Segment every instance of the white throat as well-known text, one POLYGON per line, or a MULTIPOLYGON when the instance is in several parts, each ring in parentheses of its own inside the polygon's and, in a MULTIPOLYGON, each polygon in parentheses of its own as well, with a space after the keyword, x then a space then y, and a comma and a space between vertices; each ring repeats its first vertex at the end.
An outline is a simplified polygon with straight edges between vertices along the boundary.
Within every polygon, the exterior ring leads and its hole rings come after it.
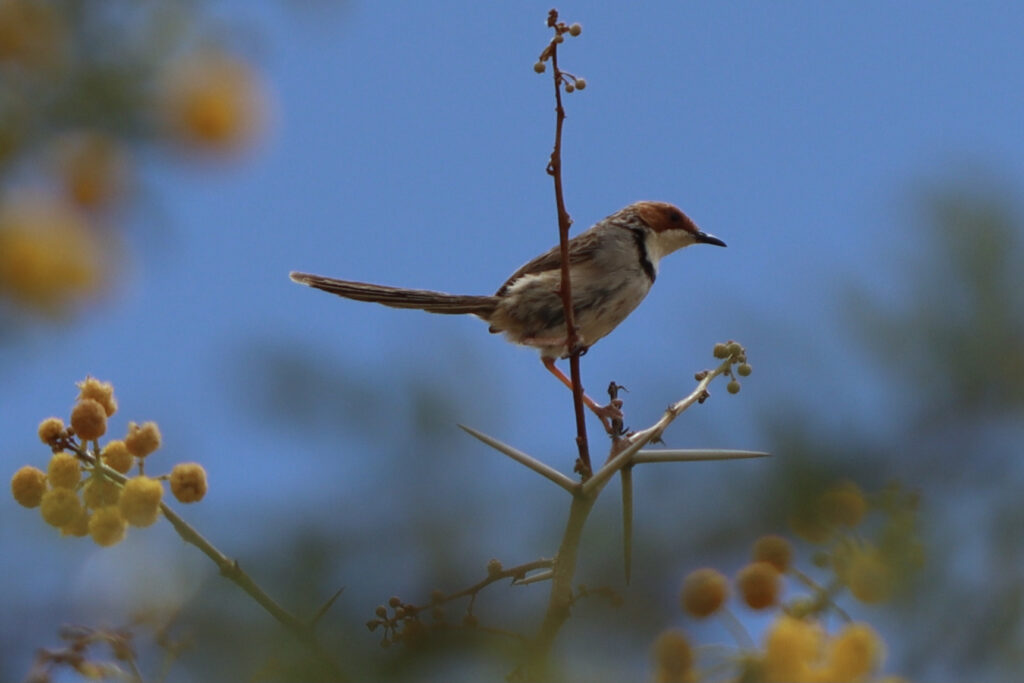
POLYGON ((674 230, 658 233, 649 229, 644 239, 648 257, 656 272, 661 258, 675 251, 695 243, 694 237, 684 230, 674 230))

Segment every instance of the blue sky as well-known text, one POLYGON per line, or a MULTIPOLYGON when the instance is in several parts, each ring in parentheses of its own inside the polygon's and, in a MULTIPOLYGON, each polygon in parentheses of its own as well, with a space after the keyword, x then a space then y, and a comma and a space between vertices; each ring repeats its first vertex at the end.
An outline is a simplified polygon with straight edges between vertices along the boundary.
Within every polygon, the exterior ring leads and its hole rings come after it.
MULTIPOLYGON (((317 515, 317 506, 386 481, 394 460, 370 465, 356 454, 373 448, 373 437, 355 432, 338 447, 338 431, 285 429, 240 396, 239 377, 262 371, 253 348, 295 348, 328 367, 354 368, 392 393, 409 373, 474 398, 468 412, 443 415, 459 478, 506 477, 527 497, 542 485, 461 437, 453 422, 467 422, 569 471, 573 457, 569 393, 550 379, 531 351, 506 345, 475 319, 435 316, 344 301, 290 283, 289 270, 461 293, 491 293, 515 268, 556 241, 553 193, 544 169, 554 133, 550 72, 538 77, 531 68, 547 39, 546 3, 440 2, 425 3, 347 3, 331 10, 225 4, 222 15, 246 26, 241 48, 261 67, 275 100, 271 127, 257 148, 232 162, 199 164, 153 159, 144 164, 148 201, 132 215, 125 283, 109 300, 66 328, 35 328, 23 344, 0 350, 6 396, 0 416, 8 471, 41 454, 34 433, 38 419, 71 407, 74 382, 88 373, 115 382, 124 420, 156 419, 164 431, 168 461, 200 460, 211 473, 211 499, 189 514, 244 544, 259 541, 230 525, 241 504, 249 514, 317 515), (328 456, 337 457, 331 477, 316 478, 328 456)), ((693 371, 709 364, 712 343, 732 337, 746 343, 755 372, 737 398, 719 394, 667 433, 669 446, 760 447, 752 407, 774 403, 810 406, 840 391, 847 401, 836 420, 865 420, 885 431, 894 419, 879 381, 847 346, 838 297, 850 282, 898 299, 902 270, 918 255, 910 219, 918 192, 944 180, 992 181, 1017 193, 1024 179, 1024 67, 1020 38, 1024 8, 1008 3, 719 3, 637 2, 559 4, 563 19, 583 24, 583 36, 566 41, 560 57, 563 68, 588 79, 587 91, 568 96, 564 153, 566 197, 577 231, 636 199, 670 200, 730 246, 725 250, 696 247, 665 259, 656 285, 639 311, 584 358, 584 381, 595 394, 612 378, 630 388, 628 411, 636 427, 652 423, 664 405, 689 391, 693 371)), ((1 503, 3 543, 31 543, 40 571, 4 558, 3 569, 43 593, 99 550, 63 548, 9 501, 1 503)), ((537 521, 511 534, 523 559, 550 552, 530 545, 537 521)), ((728 478, 703 467, 699 476, 725 486, 728 478)))

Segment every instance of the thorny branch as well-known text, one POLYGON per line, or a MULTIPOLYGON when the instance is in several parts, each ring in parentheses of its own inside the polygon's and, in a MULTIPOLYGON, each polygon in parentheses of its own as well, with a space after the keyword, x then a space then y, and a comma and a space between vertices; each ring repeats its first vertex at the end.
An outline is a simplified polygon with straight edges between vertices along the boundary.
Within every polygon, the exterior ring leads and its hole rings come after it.
POLYGON ((376 608, 375 617, 366 623, 369 630, 385 629, 382 646, 420 636, 427 627, 419 616, 429 610, 433 621, 428 628, 450 628, 451 624, 445 621, 441 606, 446 603, 467 597, 469 601, 461 623, 465 628, 477 628, 501 635, 522 639, 520 635, 499 629, 480 626, 473 611, 477 595, 489 585, 510 578, 512 585, 523 585, 551 577, 549 573, 540 570, 550 570, 554 565, 554 559, 541 559, 507 568, 503 567, 499 561, 492 559, 487 566, 487 576, 474 584, 449 594, 438 591, 433 592, 429 604, 419 605, 403 602, 399 597, 390 597, 387 606, 381 605, 376 608))
MULTIPOLYGON (((237 560, 228 557, 177 514, 166 502, 160 502, 160 510, 184 541, 196 547, 214 562, 223 576, 235 583, 299 640, 306 645, 314 656, 339 680, 347 679, 337 662, 320 644, 314 632, 313 624, 303 621, 286 610, 265 592, 240 566, 237 560)), ((93 451, 72 437, 63 440, 56 445, 72 452, 91 468, 111 480, 123 486, 129 480, 124 475, 106 466, 98 456, 98 446, 93 451)))

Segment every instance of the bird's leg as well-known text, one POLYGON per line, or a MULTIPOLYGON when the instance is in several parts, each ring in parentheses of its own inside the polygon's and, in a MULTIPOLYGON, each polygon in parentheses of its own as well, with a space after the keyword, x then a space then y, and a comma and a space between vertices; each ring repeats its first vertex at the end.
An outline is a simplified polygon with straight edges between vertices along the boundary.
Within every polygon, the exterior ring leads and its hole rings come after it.
MULTIPOLYGON (((610 420, 615 419, 621 419, 623 415, 619 407, 612 403, 605 405, 600 405, 591 398, 584 391, 583 396, 583 401, 600 420, 605 429, 610 434, 614 434, 610 420)), ((557 368, 554 358, 543 357, 542 361, 545 367, 568 388, 572 390, 572 382, 562 371, 557 368)))

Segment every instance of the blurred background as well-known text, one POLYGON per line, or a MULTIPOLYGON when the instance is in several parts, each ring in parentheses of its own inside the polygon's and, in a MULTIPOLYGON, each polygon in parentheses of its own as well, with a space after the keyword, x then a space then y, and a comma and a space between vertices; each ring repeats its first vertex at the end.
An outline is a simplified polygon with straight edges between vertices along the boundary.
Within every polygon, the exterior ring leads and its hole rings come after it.
MULTIPOLYGON (((337 299, 290 283, 289 270, 461 293, 492 293, 511 271, 558 239, 551 183, 545 171, 554 125, 550 72, 538 77, 531 67, 548 39, 547 3, 165 2, 0 0, 0 419, 5 472, 48 461, 35 429, 42 418, 67 413, 86 374, 113 382, 121 407, 110 428, 116 438, 131 421, 157 420, 165 443, 146 469, 160 472, 183 460, 203 463, 212 486, 205 502, 179 510, 288 608, 306 617, 342 585, 346 590, 322 622, 323 640, 358 680, 494 680, 515 666, 514 641, 448 633, 425 648, 384 648, 364 624, 392 594, 414 603, 476 582, 493 556, 511 565, 554 554, 569 507, 563 492, 468 437, 455 425, 470 424, 568 473, 576 456, 570 395, 546 374, 534 354, 490 336, 481 321, 389 309, 337 299)), ((1011 681, 1024 664, 1023 505, 1024 303, 1020 192, 1024 184, 1024 67, 1020 39, 1024 10, 1004 3, 684 4, 560 4, 562 18, 584 27, 560 52, 561 67, 588 80, 586 91, 568 95, 564 161, 567 204, 578 231, 639 198, 673 201, 730 247, 673 254, 644 305, 582 361, 585 386, 597 396, 611 379, 626 386, 627 425, 644 428, 693 387, 693 372, 712 365, 711 345, 729 338, 743 342, 755 371, 735 397, 718 387, 665 433, 667 446, 768 449, 769 460, 646 466, 635 471, 636 551, 632 584, 623 585, 617 486, 610 486, 586 528, 579 580, 619 590, 626 602, 583 601, 560 635, 558 657, 567 680, 640 680, 649 675, 649 643, 667 626, 684 626, 702 643, 729 641, 724 628, 689 623, 678 611, 682 575, 704 564, 735 572, 758 534, 781 531, 809 494, 843 477, 872 492, 893 480, 918 493, 924 564, 902 593, 883 606, 843 602, 852 615, 872 623, 888 645, 885 669, 918 681, 1011 681)), ((60 535, 7 496, 0 500, 1 680, 24 679, 39 647, 56 647, 64 624, 136 628, 144 670, 156 672, 168 647, 153 647, 153 627, 183 647, 168 680, 310 680, 305 651, 165 524, 134 531, 110 550, 60 535)), ((497 585, 482 593, 474 609, 482 624, 528 633, 536 629, 548 588, 497 585)), ((592 450, 603 460, 605 441, 591 421, 592 450)), ((739 610, 754 635, 764 620, 739 610)), ((812 547, 800 545, 801 561, 809 571, 812 547)))

